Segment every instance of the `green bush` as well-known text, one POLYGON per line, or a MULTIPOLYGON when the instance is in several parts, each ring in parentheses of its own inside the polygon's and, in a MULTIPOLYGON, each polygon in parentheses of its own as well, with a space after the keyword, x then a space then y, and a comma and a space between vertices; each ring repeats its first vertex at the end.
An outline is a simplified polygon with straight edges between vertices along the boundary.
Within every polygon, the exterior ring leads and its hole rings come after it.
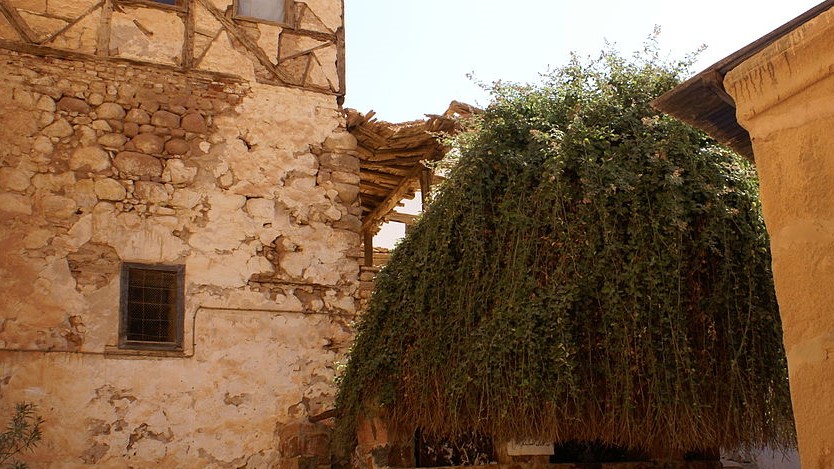
POLYGON ((27 465, 16 460, 14 457, 26 451, 31 451, 40 442, 42 435, 41 430, 42 418, 35 413, 37 407, 31 403, 17 403, 15 413, 7 425, 6 431, 0 434, 0 465, 16 469, 25 469, 27 465))
POLYGON ((492 90, 493 103, 454 142, 457 160, 431 204, 379 274, 370 307, 358 325, 358 336, 341 380, 337 405, 341 415, 337 432, 344 446, 351 445, 357 417, 382 406, 398 430, 448 436, 474 431, 502 440, 591 441, 632 448, 700 449, 794 445, 794 433, 780 320, 772 280, 769 243, 761 216, 754 167, 693 128, 654 111, 650 101, 678 84, 689 63, 667 63, 651 48, 629 60, 609 50, 593 61, 574 60, 531 85, 497 83, 492 90))

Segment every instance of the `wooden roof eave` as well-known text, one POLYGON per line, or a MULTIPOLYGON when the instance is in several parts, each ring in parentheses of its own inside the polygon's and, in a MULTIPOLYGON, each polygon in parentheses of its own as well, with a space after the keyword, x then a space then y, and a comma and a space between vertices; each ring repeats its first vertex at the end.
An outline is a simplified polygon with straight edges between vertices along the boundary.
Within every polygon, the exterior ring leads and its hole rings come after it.
POLYGON ((652 102, 653 107, 680 120, 703 130, 721 143, 725 144, 752 161, 754 157, 750 135, 737 121, 735 103, 722 84, 727 73, 771 44, 795 30, 820 14, 834 7, 834 0, 826 0, 773 31, 723 59, 659 97, 652 102))

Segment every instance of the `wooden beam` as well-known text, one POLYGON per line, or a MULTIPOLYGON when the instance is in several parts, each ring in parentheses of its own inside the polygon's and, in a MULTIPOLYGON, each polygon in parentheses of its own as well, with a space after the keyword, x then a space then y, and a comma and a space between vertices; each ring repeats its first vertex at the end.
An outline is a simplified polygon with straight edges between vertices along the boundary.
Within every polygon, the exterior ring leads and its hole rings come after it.
POLYGON ((301 86, 301 83, 296 83, 294 79, 285 72, 277 68, 258 45, 253 42, 231 19, 227 17, 216 7, 207 0, 196 0, 201 6, 207 10, 222 24, 226 31, 241 43, 244 47, 250 51, 261 64, 271 73, 283 82, 294 85, 301 86))
POLYGON ((102 9, 97 36, 96 55, 99 56, 106 57, 110 55, 110 41, 113 7, 113 0, 105 0, 102 9))
POLYGON ((185 15, 183 19, 184 23, 184 37, 182 49, 182 67, 187 69, 194 68, 195 33, 196 13, 194 4, 189 1, 186 5, 185 15))
POLYGON ((392 185, 385 185, 375 182, 367 180, 360 180, 360 188, 366 188, 379 191, 382 191, 387 194, 387 193, 396 188, 396 184, 392 185))
POLYGON ((419 161, 422 159, 427 159, 436 149, 435 144, 431 143, 411 148, 389 148, 382 150, 372 151, 373 157, 368 160, 377 162, 410 161, 419 161))
POLYGON ((64 26, 39 43, 41 44, 46 44, 50 42, 89 15, 97 9, 101 7, 105 4, 105 0, 101 0, 100 2, 89 7, 78 17, 69 22, 64 26))
POLYGON ((415 178, 419 177, 419 175, 423 168, 423 165, 416 165, 413 170, 403 177, 398 186, 369 214, 363 219, 362 232, 368 232, 374 229, 382 219, 386 215, 395 208, 411 189, 415 178))
MULTIPOLYGON (((360 169, 360 178, 367 180, 371 180, 375 182, 385 181, 391 183, 393 187, 397 186, 401 180, 403 176, 402 174, 390 173, 367 169, 360 169)), ((411 169, 409 167, 409 172, 411 169)))
POLYGON ((364 265, 368 267, 373 267, 373 239, 374 235, 371 231, 367 231, 363 233, 364 255, 364 265))
POLYGON ((2 13, 21 38, 28 43, 36 43, 36 33, 30 29, 27 23, 23 20, 14 7, 8 5, 4 2, 0 0, 0 13, 2 13))
POLYGON ((426 210, 427 207, 431 199, 431 189, 432 175, 433 171, 431 169, 424 167, 420 173, 421 206, 422 210, 426 210))
POLYGON ((408 225, 412 225, 418 216, 419 215, 410 214, 394 211, 393 211, 384 217, 385 220, 392 222, 402 223, 408 225))

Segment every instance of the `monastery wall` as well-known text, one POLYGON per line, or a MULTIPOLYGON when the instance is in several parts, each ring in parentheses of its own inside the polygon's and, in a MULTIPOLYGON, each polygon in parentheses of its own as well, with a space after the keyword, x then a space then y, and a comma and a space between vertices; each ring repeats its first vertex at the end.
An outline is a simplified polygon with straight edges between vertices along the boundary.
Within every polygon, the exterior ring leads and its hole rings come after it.
POLYGON ((229 20, 232 0, 198 0, 170 8, 137 1, 0 0, 0 9, 13 9, 22 22, 15 24, 0 16, 0 404, 0 420, 5 421, 16 401, 34 402, 45 421, 43 443, 25 459, 32 467, 311 467, 329 464, 328 428, 308 419, 333 407, 335 366, 350 344, 358 290, 360 246, 359 168, 354 138, 345 132, 338 97, 342 89, 337 60, 342 3, 322 0, 295 3, 294 27, 229 20), (124 263, 184 267, 181 345, 164 349, 126 347, 120 317, 124 263))

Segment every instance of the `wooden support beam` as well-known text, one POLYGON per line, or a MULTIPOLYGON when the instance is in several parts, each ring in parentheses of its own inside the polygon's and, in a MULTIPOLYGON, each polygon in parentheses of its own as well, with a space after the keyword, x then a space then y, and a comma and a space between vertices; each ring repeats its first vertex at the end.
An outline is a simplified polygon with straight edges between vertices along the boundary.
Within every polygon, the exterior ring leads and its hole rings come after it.
MULTIPOLYGON (((367 169, 361 169, 360 174, 360 178, 367 180, 373 180, 378 183, 381 181, 384 182, 390 182, 392 187, 396 187, 400 182, 403 175, 399 174, 367 169)), ((409 172, 411 169, 409 167, 409 172)))
POLYGON ((21 38, 28 43, 36 43, 37 34, 29 28, 28 24, 25 22, 14 7, 8 5, 4 2, 0 1, 0 13, 2 13, 21 38))
POLYGON ((373 267, 373 240, 374 234, 370 231, 366 231, 363 233, 364 255, 364 265, 368 267, 373 267))
POLYGON ((106 57, 110 55, 110 41, 112 17, 114 7, 113 0, 105 0, 100 17, 99 26, 97 33, 97 42, 95 54, 102 57, 106 57))
POLYGON ((393 211, 384 217, 385 220, 392 222, 402 223, 408 225, 412 225, 418 216, 418 215, 411 214, 393 211))
POLYGON ((369 214, 363 219, 362 232, 369 232, 377 226, 384 216, 397 206, 404 197, 411 191, 414 181, 423 169, 423 165, 417 165, 406 175, 402 179, 398 186, 369 214))
POLYGON ((391 185, 387 185, 367 180, 360 180, 360 189, 368 189, 372 190, 381 191, 386 194, 390 191, 396 187, 396 184, 391 185))
POLYGON ((52 41, 57 37, 62 34, 69 29, 91 14, 92 12, 101 7, 105 4, 106 0, 101 0, 101 1, 87 8, 81 15, 74 19, 70 21, 65 25, 57 31, 53 33, 44 40, 39 43, 41 44, 47 44, 52 41))
POLYGON ((186 4, 186 11, 183 19, 184 23, 184 37, 182 51, 182 67, 187 69, 194 68, 195 33, 196 13, 194 4, 190 2, 186 4))
POLYGON ((432 175, 433 171, 429 168, 423 167, 420 173, 421 206, 421 210, 425 210, 431 199, 431 191, 432 175))
POLYGON ((271 61, 259 46, 255 43, 238 27, 234 21, 226 16, 208 0, 196 0, 201 6, 207 10, 222 24, 226 31, 241 43, 269 72, 285 83, 300 86, 294 79, 285 72, 277 68, 271 61))

